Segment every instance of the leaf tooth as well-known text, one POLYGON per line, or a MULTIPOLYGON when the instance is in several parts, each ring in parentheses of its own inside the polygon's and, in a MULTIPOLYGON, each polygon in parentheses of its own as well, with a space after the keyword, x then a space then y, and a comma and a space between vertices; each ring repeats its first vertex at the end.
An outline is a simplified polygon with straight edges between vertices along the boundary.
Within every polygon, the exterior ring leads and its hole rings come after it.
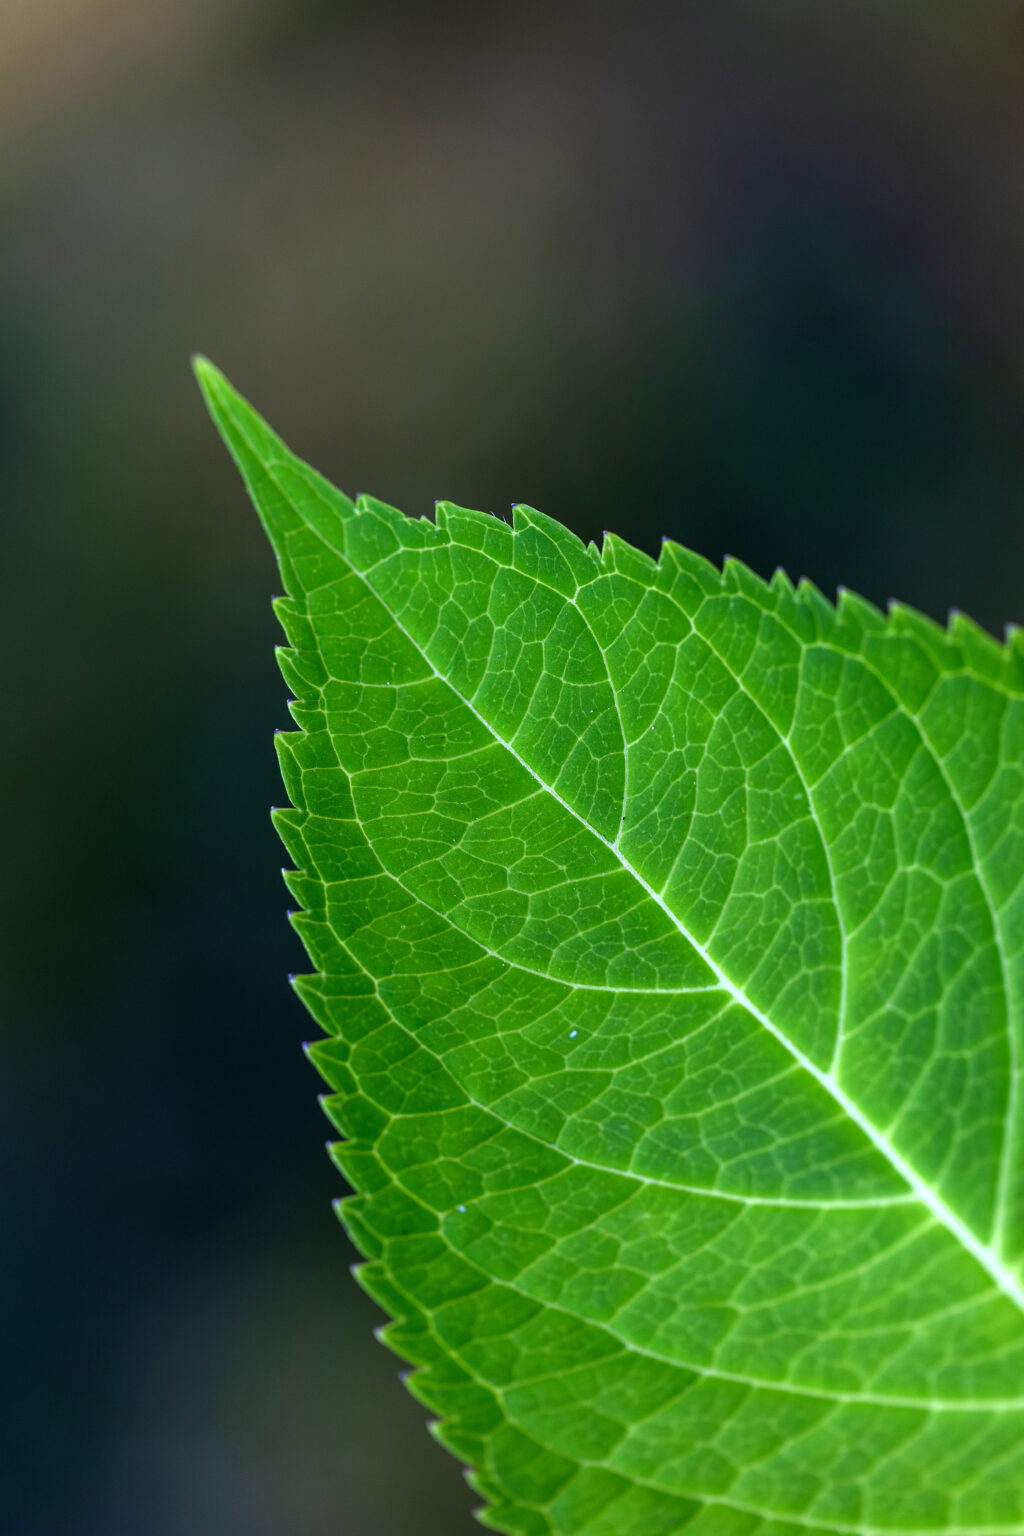
POLYGON ((410 519, 406 513, 390 504, 368 493, 360 493, 355 500, 355 507, 358 512, 365 513, 373 513, 400 531, 410 519))
MULTIPOLYGON (((331 1205, 350 1239, 360 1252, 373 1261, 373 1268, 380 1268, 376 1262, 383 1250, 383 1242, 361 1217, 362 1196, 351 1194, 337 1198, 331 1205)), ((369 1287, 364 1275, 370 1265, 364 1265, 352 1271, 358 1283, 385 1310, 390 1310, 388 1304, 380 1300, 369 1287)))
POLYGON ((836 621, 836 608, 828 599, 821 590, 810 578, 803 575, 796 586, 796 597, 801 606, 813 619, 817 625, 820 638, 829 637, 834 632, 836 621))
POLYGON ((602 557, 606 567, 624 575, 633 577, 646 586, 651 584, 657 572, 657 562, 648 555, 612 533, 605 533, 602 557))
MULTIPOLYGON (((348 1062, 348 1057, 339 1057, 338 1048, 341 1043, 337 1037, 326 1037, 322 1040, 308 1044, 305 1053, 310 1063, 330 1089, 332 1094, 321 1094, 317 1097, 321 1105, 334 1094, 342 1099, 351 1098, 357 1091, 357 1081, 348 1062)), ((344 1134, 348 1134, 345 1127, 338 1123, 338 1129, 344 1134)))
POLYGON ((722 574, 711 561, 669 538, 663 538, 659 554, 658 567, 668 573, 679 571, 690 577, 709 595, 722 591, 722 574))
POLYGON ((282 874, 285 886, 289 893, 299 904, 299 912, 303 914, 321 915, 325 905, 322 882, 302 869, 283 869, 282 874))
POLYGON ((297 651, 319 655, 315 636, 305 602, 288 597, 278 597, 272 600, 272 608, 290 646, 297 651))
MULTIPOLYGON (((311 867, 312 862, 302 828, 306 818, 306 812, 290 808, 275 808, 271 813, 271 822, 282 842, 287 853, 297 870, 305 870, 311 867)), ((288 871, 282 870, 286 883, 288 871)))
POLYGON ((764 604, 770 593, 769 584, 744 561, 732 555, 727 555, 723 561, 722 576, 723 588, 728 591, 734 591, 750 597, 760 605, 764 604))
POLYGON ((321 660, 315 653, 298 651, 288 646, 276 646, 275 656, 284 681, 294 696, 294 701, 306 706, 315 702, 320 689, 327 681, 327 672, 321 660))
POLYGON ((923 639, 933 644, 948 645, 948 632, 932 618, 905 601, 890 598, 886 611, 890 623, 904 629, 913 631, 923 639))
POLYGON ((600 564, 595 562, 578 536, 552 518, 525 504, 517 503, 512 507, 514 539, 513 557, 516 568, 553 586, 571 599, 579 588, 593 580, 600 572, 600 564))
POLYGON ((344 1048, 337 1035, 337 1023, 318 983, 323 979, 318 973, 301 975, 290 975, 289 982, 293 991, 324 1032, 324 1037, 305 1042, 301 1048, 320 1074, 331 1080, 320 1060, 324 1047, 329 1046, 331 1063, 337 1061, 339 1050, 344 1048))
POLYGON ((1000 680, 1007 660, 1006 647, 959 609, 952 608, 948 617, 948 630, 951 637, 963 652, 965 659, 984 676, 1000 680))
POLYGON ((452 524, 461 525, 477 526, 484 532, 490 532, 495 522, 508 526, 504 519, 493 513, 472 509, 446 499, 440 499, 435 502, 435 521, 438 528, 447 530, 452 524))
POLYGON ((837 617, 841 622, 851 624, 865 634, 883 629, 886 621, 885 615, 876 605, 844 586, 839 586, 837 590, 836 609, 837 617))
POLYGON ((768 585, 772 591, 788 598, 793 598, 795 594, 795 587, 788 574, 782 566, 778 566, 774 571, 768 585))
POLYGON ((354 1191, 361 1195, 373 1192, 373 1183, 380 1187, 383 1182, 383 1177, 372 1178, 372 1159, 352 1140, 336 1140, 325 1143, 330 1160, 354 1191))

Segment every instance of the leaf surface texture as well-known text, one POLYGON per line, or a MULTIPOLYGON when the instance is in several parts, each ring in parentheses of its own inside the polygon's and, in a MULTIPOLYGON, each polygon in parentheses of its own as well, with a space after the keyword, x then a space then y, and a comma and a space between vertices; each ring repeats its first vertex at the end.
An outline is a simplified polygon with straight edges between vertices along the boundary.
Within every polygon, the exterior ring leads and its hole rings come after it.
POLYGON ((386 1341, 416 1367, 408 1386, 438 1416, 437 1437, 473 1468, 486 1525, 521 1536, 774 1536, 937 1531, 1007 1536, 1024 1531, 1024 652, 1018 632, 1002 647, 959 616, 946 632, 903 606, 885 615, 846 592, 833 607, 808 583, 764 582, 735 560, 720 570, 672 543, 655 562, 611 536, 598 551, 533 509, 516 507, 513 525, 447 503, 417 520, 366 496, 353 503, 293 455, 208 363, 200 383, 277 551, 287 595, 275 604, 289 644, 279 653, 298 730, 277 737, 291 807, 274 818, 296 869, 287 878, 314 971, 295 985, 326 1035, 310 1052, 332 1090, 325 1107, 342 1138, 333 1155, 356 1192, 341 1206, 367 1288, 391 1316, 386 1341))

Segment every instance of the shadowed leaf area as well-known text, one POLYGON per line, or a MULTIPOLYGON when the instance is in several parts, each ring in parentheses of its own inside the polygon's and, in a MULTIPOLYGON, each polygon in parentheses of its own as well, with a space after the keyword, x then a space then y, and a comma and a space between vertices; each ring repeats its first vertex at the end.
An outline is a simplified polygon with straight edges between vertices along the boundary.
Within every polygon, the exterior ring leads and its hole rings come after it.
POLYGON ((198 363, 201 386, 274 544, 287 594, 275 605, 289 644, 279 653, 297 729, 277 737, 290 806, 274 817, 295 869, 286 877, 314 971, 295 986, 326 1035, 309 1052, 332 1090, 324 1106, 341 1136, 333 1155, 353 1189, 340 1214, 365 1259, 358 1278, 392 1318, 382 1337, 415 1368, 407 1385, 437 1418, 436 1437, 472 1468, 484 1525, 519 1536, 796 1536, 808 1533, 1020 1533, 1024 1522, 1024 648, 1018 631, 1001 646, 959 615, 945 631, 898 604, 886 615, 844 591, 836 606, 779 573, 767 584, 736 560, 719 569, 673 543, 654 561, 610 535, 599 550, 527 506, 512 523, 441 502, 434 521, 410 518, 368 496, 353 503, 293 455, 208 363, 198 363))

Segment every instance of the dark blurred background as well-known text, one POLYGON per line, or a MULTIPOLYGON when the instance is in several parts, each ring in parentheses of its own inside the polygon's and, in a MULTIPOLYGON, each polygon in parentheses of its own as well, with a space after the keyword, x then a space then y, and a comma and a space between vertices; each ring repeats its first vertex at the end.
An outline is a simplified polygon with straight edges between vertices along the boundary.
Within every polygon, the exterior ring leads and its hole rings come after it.
POLYGON ((425 1536, 470 1531, 473 1497, 396 1379, 399 1363, 371 1338, 380 1316, 349 1279, 315 1078, 298 1046, 310 1028, 284 981, 300 965, 266 808, 281 797, 270 732, 288 719, 272 656, 274 563, 190 379, 188 353, 204 349, 298 449, 352 493, 365 489, 418 513, 442 496, 495 511, 525 499, 592 537, 608 526, 653 552, 667 534, 704 552, 854 587, 879 603, 897 595, 940 619, 956 604, 995 631, 1024 616, 1024 8, 1015 3, 535 4, 391 4, 333 0, 0 0, 0 499, 6 562, 2 615, 6 663, 4 1057, 0 1094, 3 1459, 0 1517, 12 1536, 425 1536))

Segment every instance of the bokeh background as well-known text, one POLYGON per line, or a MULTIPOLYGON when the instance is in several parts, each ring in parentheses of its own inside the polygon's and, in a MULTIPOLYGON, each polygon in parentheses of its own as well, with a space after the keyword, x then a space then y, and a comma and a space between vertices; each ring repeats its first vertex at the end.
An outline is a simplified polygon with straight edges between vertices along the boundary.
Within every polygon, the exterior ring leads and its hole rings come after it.
POLYGON ((0 1082, 3 1524, 12 1536, 414 1536, 470 1532, 473 1498, 371 1333, 380 1316, 350 1280, 314 1075, 298 1048, 309 1027, 283 978, 300 966, 266 807, 281 798, 270 733, 288 717, 272 656, 274 564, 189 377, 189 352, 207 351, 298 449, 352 493, 365 489, 420 514, 439 496, 496 511, 529 500, 591 537, 608 526, 653 552, 663 534, 755 566, 912 602, 940 620, 956 604, 995 631, 1024 613, 1024 8, 1015 3, 615 3, 396 4, 365 0, 0 0, 0 498, 5 656, 3 1070, 0 1082))

